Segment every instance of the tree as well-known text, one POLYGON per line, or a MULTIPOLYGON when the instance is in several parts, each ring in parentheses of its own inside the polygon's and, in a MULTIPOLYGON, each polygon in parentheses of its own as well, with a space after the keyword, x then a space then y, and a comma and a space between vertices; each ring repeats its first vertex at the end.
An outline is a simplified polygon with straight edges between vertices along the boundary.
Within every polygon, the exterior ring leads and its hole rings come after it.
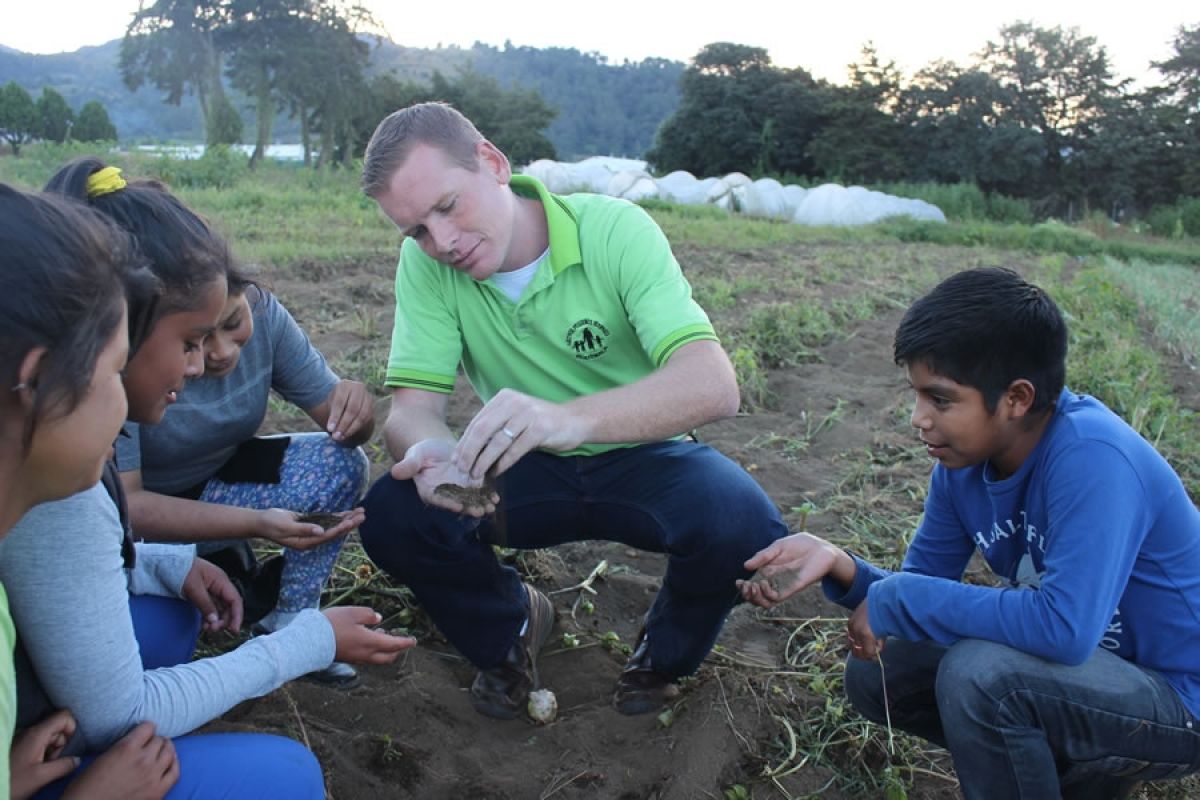
POLYGON ((353 111, 350 123, 351 139, 350 146, 355 155, 364 154, 368 142, 377 125, 389 114, 414 103, 430 100, 430 88, 410 81, 402 81, 389 74, 375 76, 370 80, 361 102, 353 111))
POLYGON ((784 70, 773 67, 765 49, 724 42, 705 45, 684 72, 680 82, 681 98, 676 112, 660 126, 654 146, 645 155, 658 171, 687 170, 698 175, 718 175, 736 171, 748 173, 770 172, 804 174, 812 168, 806 150, 823 117, 823 90, 804 69, 784 70))
POLYGON ((64 142, 69 137, 74 118, 74 114, 62 95, 50 87, 44 87, 41 96, 37 102, 38 124, 38 135, 42 140, 58 143, 64 142))
POLYGON ((1173 205, 1181 195, 1200 195, 1200 143, 1183 107, 1172 102, 1171 92, 1156 88, 1111 101, 1083 148, 1073 159, 1073 166, 1083 178, 1089 205, 1101 207, 1115 220, 1150 211, 1155 205, 1173 205))
POLYGON ((147 81, 166 93, 164 101, 178 106, 186 92, 194 92, 199 102, 207 130, 215 98, 223 96, 221 54, 218 48, 217 35, 228 23, 228 9, 225 0, 155 0, 147 6, 143 4, 128 27, 122 43, 119 64, 124 82, 131 91, 136 91, 147 81))
POLYGON ((73 138, 81 142, 100 141, 115 141, 118 137, 117 132, 110 120, 104 106, 97 101, 90 101, 81 108, 76 122, 72 130, 73 138))
POLYGON ((1106 103, 1116 97, 1123 84, 1115 81, 1105 48, 1097 44, 1095 38, 1081 35, 1076 28, 1040 28, 1024 21, 1001 28, 999 41, 987 43, 981 56, 983 68, 1005 92, 1001 118, 1004 123, 1015 125, 1041 136, 1044 160, 1035 184, 1027 188, 1027 196, 1040 195, 1046 207, 1062 206, 1062 196, 1082 191, 1075 174, 1068 169, 1068 157, 1082 148, 1091 126, 1103 112, 1106 103))
POLYGON ((901 103, 901 76, 893 62, 882 63, 873 45, 869 42, 863 47, 861 60, 849 66, 850 80, 848 86, 830 88, 823 124, 807 149, 818 174, 848 182, 875 182, 897 180, 907 175, 906 153, 908 146, 905 129, 895 115, 901 103))
POLYGON ((20 156, 20 145, 33 139, 38 131, 38 119, 36 106, 27 91, 13 80, 0 89, 0 137, 8 141, 15 156, 20 156))
POLYGON ((1152 65, 1167 78, 1169 87, 1174 91, 1177 97, 1189 115, 1200 115, 1200 23, 1190 28, 1181 25, 1173 42, 1175 54, 1164 62, 1156 62, 1152 65))
POLYGON ((514 165, 528 163, 540 158, 556 158, 555 148, 543 132, 558 113, 547 104, 535 90, 504 89, 492 78, 483 75, 468 67, 453 80, 448 79, 439 72, 434 73, 428 99, 445 101, 453 105, 474 123, 481 133, 505 153, 514 165))
POLYGON ((1190 28, 1181 26, 1173 43, 1175 54, 1165 61, 1153 64, 1166 78, 1178 113, 1175 118, 1178 124, 1174 127, 1176 144, 1174 152, 1180 154, 1180 161, 1186 166, 1181 176, 1181 191, 1191 196, 1200 196, 1200 23, 1190 28))
POLYGON ((232 84, 253 99, 256 122, 255 146, 250 159, 251 170, 265 155, 265 149, 270 139, 275 107, 274 92, 280 71, 287 62, 289 52, 307 55, 308 51, 302 32, 300 15, 308 4, 305 0, 233 0, 229 3, 231 22, 221 33, 222 44, 230 51, 227 72, 232 84))
POLYGON ((686 170, 698 175, 724 174, 735 171, 749 172, 760 162, 764 144, 764 125, 760 93, 778 79, 765 49, 725 42, 704 45, 680 78, 681 100, 678 109, 659 129, 654 145, 645 156, 660 172, 686 170))
POLYGON ((979 66, 964 68, 950 62, 938 61, 921 70, 904 92, 900 115, 909 132, 910 148, 910 178, 951 183, 962 181, 976 183, 983 191, 1022 196, 1039 180, 1039 173, 1045 160, 1042 137, 1037 133, 1005 118, 1004 109, 1011 107, 1010 92, 979 66))
POLYGON ((210 104, 210 109, 206 126, 206 146, 226 146, 240 143, 243 135, 243 121, 231 102, 223 93, 214 97, 210 104))
POLYGON ((365 75, 371 47, 356 32, 361 28, 379 27, 373 18, 360 6, 344 10, 334 3, 318 2, 312 10, 312 15, 302 21, 303 47, 295 49, 277 74, 276 89, 280 103, 300 122, 305 164, 311 163, 312 135, 320 133, 321 145, 318 166, 333 162, 345 163, 356 153, 356 116, 368 102, 369 90, 365 75))

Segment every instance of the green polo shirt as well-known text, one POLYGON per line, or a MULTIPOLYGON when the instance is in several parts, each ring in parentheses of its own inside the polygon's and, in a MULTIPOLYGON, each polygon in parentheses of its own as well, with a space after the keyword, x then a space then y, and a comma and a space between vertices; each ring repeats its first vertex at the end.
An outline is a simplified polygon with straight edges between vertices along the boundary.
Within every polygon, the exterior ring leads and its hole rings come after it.
MULTIPOLYGON (((551 252, 515 304, 489 280, 479 282, 427 256, 413 239, 403 243, 395 284, 397 306, 385 385, 451 393, 459 362, 484 403, 506 387, 556 403, 635 382, 661 366, 681 346, 692 341, 717 339, 707 315, 697 304, 662 231, 643 209, 626 201, 596 194, 553 195, 531 176, 513 176, 510 186, 517 193, 539 199, 546 211, 551 252)), ((567 454, 593 454, 623 446, 618 444, 587 444, 567 454)))
POLYGON ((8 799, 10 795, 9 753, 16 721, 16 683, 13 659, 13 654, 16 637, 14 626, 10 616, 7 595, 2 585, 0 585, 0 746, 3 757, 0 762, 0 798, 8 799))

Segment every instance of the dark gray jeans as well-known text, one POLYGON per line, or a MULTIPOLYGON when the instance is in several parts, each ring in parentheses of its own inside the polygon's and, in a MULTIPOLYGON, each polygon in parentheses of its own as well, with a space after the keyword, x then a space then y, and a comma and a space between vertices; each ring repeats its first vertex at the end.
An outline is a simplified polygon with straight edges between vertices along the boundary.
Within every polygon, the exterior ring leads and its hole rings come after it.
MULTIPOLYGON (((891 725, 948 748, 965 798, 990 800, 1048 798, 1122 798, 1139 781, 1177 778, 1200 770, 1200 729, 1174 689, 1158 674, 1101 649, 1078 667, 1054 663, 1003 645, 979 640, 964 640, 952 646, 890 639, 883 651, 891 725)), ((847 696, 858 711, 876 723, 885 723, 880 664, 850 657, 844 678, 847 696)))

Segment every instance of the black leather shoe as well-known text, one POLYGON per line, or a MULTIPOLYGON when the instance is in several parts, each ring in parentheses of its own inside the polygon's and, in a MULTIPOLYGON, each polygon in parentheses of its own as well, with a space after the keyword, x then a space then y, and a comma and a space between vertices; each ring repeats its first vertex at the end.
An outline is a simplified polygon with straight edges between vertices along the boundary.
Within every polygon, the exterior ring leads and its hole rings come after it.
POLYGON ((510 649, 502 663, 496 667, 478 672, 470 689, 470 699, 475 710, 482 714, 499 719, 514 719, 525 711, 530 692, 538 687, 537 656, 552 634, 555 617, 554 607, 547 596, 530 585, 525 584, 528 600, 528 622, 524 633, 510 649))
POLYGON ((673 679, 654 670, 649 653, 647 636, 644 628, 638 638, 637 646, 618 679, 613 696, 613 705, 618 712, 629 716, 659 711, 670 701, 678 696, 679 690, 673 679))

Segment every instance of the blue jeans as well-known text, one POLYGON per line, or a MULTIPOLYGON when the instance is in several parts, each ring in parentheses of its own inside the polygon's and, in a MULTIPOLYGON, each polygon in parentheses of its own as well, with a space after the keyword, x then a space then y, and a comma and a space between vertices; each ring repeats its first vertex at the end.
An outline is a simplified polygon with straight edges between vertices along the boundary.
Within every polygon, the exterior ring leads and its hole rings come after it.
MULTIPOLYGON (((276 798, 294 798, 298 800, 318 800, 325 797, 323 772, 313 753, 293 739, 266 734, 226 733, 222 734, 193 734, 172 739, 180 766, 179 779, 166 796, 166 800, 203 800, 207 798, 224 798, 228 800, 272 800, 276 798)), ((183 600, 151 595, 130 595, 130 610, 144 670, 168 667, 190 660, 200 628, 200 616, 195 607, 183 600)), ((35 794, 33 800, 55 800, 61 796, 70 782, 100 754, 90 753, 83 756, 79 767, 69 775, 48 785, 35 794)))
POLYGON ((742 565, 746 559, 788 531, 777 510, 758 484, 739 466, 710 447, 690 441, 670 441, 573 458, 533 451, 499 478, 497 489, 502 501, 494 517, 480 521, 424 505, 411 482, 382 476, 363 500, 367 521, 359 528, 363 545, 372 560, 396 579, 407 584, 444 636, 481 670, 497 666, 514 643, 526 615, 525 596, 517 571, 498 562, 491 547, 540 548, 576 541, 598 539, 669 555, 666 576, 645 622, 653 668, 672 678, 694 673, 711 648, 730 609, 739 597, 734 581, 748 576, 742 565))
MULTIPOLYGON (((883 651, 891 725, 946 747, 951 753, 964 797, 971 799, 1094 798, 1123 797, 1137 781, 1171 779, 1200 771, 1200 729, 1176 692, 1160 675, 1099 648, 1083 665, 1071 666, 1050 662, 997 643, 965 639, 948 648, 934 643, 889 639, 883 651)), ((860 713, 879 724, 886 721, 879 663, 849 658, 844 679, 847 696, 860 713)))

